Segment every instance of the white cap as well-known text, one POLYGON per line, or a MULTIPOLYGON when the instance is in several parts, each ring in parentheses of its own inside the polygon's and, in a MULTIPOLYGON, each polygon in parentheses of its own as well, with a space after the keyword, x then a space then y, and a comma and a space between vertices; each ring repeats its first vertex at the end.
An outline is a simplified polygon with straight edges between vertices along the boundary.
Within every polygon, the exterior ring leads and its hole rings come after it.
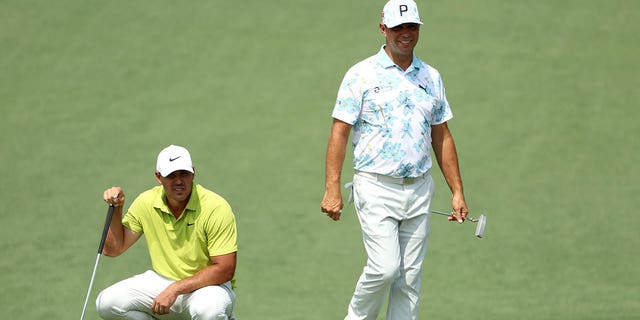
POLYGON ((383 9, 382 16, 382 23, 390 28, 406 23, 410 23, 423 24, 419 17, 418 9, 416 3, 412 0, 389 0, 385 5, 383 9))
POLYGON ((180 146, 170 145, 161 151, 158 156, 157 161, 157 165, 156 169, 161 175, 161 176, 165 177, 176 171, 181 170, 185 170, 194 173, 192 162, 189 152, 185 148, 180 146))

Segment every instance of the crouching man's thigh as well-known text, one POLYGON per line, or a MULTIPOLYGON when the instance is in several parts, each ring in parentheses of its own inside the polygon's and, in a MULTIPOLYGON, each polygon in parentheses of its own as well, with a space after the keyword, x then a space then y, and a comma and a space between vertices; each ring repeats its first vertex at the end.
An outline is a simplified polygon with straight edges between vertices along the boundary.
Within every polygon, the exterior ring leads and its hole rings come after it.
POLYGON ((172 281, 159 276, 151 270, 146 272, 118 282, 102 290, 96 300, 96 306, 99 316, 103 319, 152 319, 150 309, 156 296, 169 285, 172 281))
POLYGON ((219 285, 204 287, 184 296, 185 307, 189 312, 191 319, 198 320, 219 320, 234 319, 233 314, 233 310, 236 298, 229 282, 219 285))

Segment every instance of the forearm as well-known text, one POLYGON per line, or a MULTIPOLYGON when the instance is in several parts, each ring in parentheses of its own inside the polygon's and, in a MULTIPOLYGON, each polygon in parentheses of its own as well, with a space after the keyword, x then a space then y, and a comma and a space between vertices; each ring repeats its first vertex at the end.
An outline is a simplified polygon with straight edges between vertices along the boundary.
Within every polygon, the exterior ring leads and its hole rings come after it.
POLYGON ((342 166, 345 159, 346 147, 351 128, 350 124, 334 119, 327 147, 326 162, 326 168, 325 191, 321 204, 321 210, 328 216, 335 221, 339 220, 343 206, 340 186, 342 166))
MULTIPOLYGON (((341 173, 343 164, 345 157, 346 151, 344 146, 341 147, 341 142, 332 141, 330 140, 329 144, 327 148, 326 165, 325 187, 328 191, 339 187, 341 179, 341 173)), ((331 139, 333 140, 339 140, 337 139, 331 139)))
MULTIPOLYGON (((233 279, 235 271, 235 265, 218 264, 214 264, 206 267, 199 271, 194 275, 190 277, 174 282, 171 286, 177 295, 189 293, 199 289, 203 287, 222 284, 233 279)), ((236 253, 233 253, 234 258, 236 253)))
POLYGON ((446 123, 432 128, 433 140, 432 144, 437 162, 448 185, 454 197, 459 196, 463 196, 463 187, 462 180, 459 168, 457 151, 454 140, 450 132, 446 123))
POLYGON ((463 195, 463 185, 461 176, 459 168, 457 152, 453 139, 450 135, 449 138, 445 139, 443 143, 442 150, 441 160, 439 161, 441 170, 448 185, 451 191, 454 196, 459 195, 463 195))
POLYGON ((114 257, 119 255, 123 252, 124 242, 124 228, 122 224, 122 206, 118 206, 114 208, 113 215, 110 224, 107 236, 105 240, 103 251, 103 255, 114 257))
POLYGON ((350 125, 347 124, 338 120, 334 120, 334 122, 327 146, 326 159, 326 168, 325 187, 327 191, 335 191, 340 189, 341 173, 346 154, 346 147, 349 135, 350 125))

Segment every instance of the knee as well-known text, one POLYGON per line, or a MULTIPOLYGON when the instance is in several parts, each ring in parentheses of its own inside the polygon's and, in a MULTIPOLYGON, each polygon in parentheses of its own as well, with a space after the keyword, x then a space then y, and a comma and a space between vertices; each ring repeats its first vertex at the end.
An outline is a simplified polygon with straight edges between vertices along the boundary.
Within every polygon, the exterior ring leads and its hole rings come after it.
POLYGON ((119 306, 118 296, 114 294, 108 288, 100 292, 96 300, 96 309, 99 316, 103 319, 119 319, 123 316, 122 314, 122 310, 119 306))
POLYGON ((233 313, 233 309, 235 298, 233 291, 227 291, 220 286, 210 286, 199 290, 190 297, 189 307, 192 319, 212 319, 219 320, 228 319, 233 313))
POLYGON ((232 312, 232 304, 214 303, 207 306, 201 306, 192 308, 192 319, 201 319, 224 320, 229 319, 229 316, 232 312))
POLYGON ((400 276, 400 265, 396 263, 387 266, 387 268, 383 269, 383 273, 381 274, 382 278, 385 282, 392 282, 400 276))
POLYGON ((400 276, 400 265, 398 261, 390 261, 383 265, 379 265, 374 267, 370 267, 368 272, 371 277, 379 280, 385 283, 391 283, 400 276))

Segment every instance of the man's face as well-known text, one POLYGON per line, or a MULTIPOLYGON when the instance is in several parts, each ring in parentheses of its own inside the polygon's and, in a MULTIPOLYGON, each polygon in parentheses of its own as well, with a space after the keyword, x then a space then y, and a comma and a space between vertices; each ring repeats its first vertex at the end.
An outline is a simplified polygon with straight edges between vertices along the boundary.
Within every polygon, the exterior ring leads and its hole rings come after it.
POLYGON ((179 203, 186 202, 189 200, 190 195, 192 188, 194 178, 194 174, 188 171, 184 170, 178 170, 170 174, 166 177, 162 177, 157 171, 156 173, 156 177, 159 183, 161 183, 163 187, 168 201, 179 202, 179 203))
POLYGON ((386 45, 394 55, 413 55, 413 50, 419 39, 419 35, 420 25, 415 23, 406 23, 390 28, 383 24, 380 24, 380 28, 386 39, 386 45))

